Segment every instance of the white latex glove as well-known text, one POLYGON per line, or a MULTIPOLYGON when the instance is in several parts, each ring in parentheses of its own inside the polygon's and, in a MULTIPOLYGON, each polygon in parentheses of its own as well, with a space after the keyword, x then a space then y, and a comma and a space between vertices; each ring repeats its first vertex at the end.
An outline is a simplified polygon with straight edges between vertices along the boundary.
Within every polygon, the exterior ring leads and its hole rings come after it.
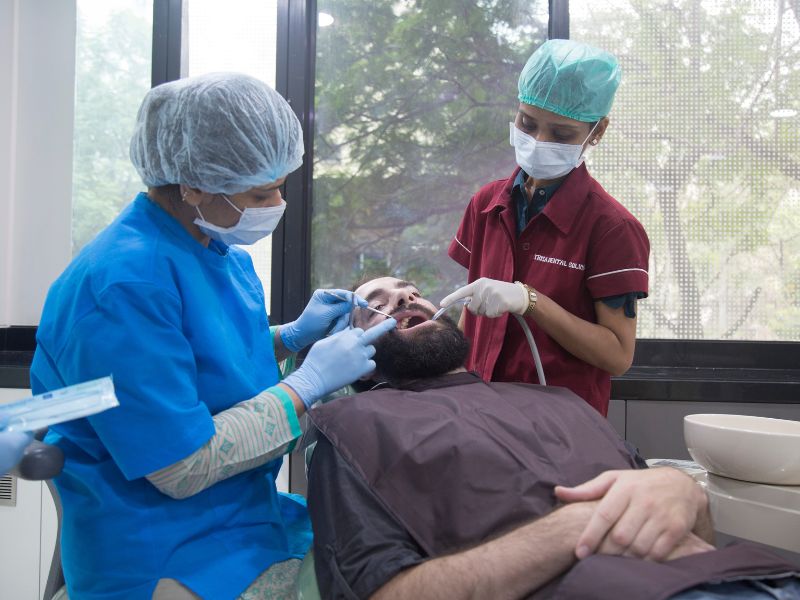
POLYGON ((507 313, 523 315, 528 306, 528 293, 521 285, 487 278, 481 278, 461 288, 444 298, 440 303, 440 307, 445 307, 462 298, 469 297, 473 298, 466 307, 474 314, 495 318, 507 313))

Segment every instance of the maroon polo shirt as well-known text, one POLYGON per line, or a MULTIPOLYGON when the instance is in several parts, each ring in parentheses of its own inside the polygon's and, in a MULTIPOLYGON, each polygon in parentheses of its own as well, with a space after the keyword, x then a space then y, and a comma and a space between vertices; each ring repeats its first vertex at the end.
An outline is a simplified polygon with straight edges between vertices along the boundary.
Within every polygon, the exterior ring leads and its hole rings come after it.
MULTIPOLYGON (((469 203, 448 253, 457 262, 468 269, 469 282, 484 277, 511 282, 520 280, 545 295, 576 316, 591 322, 597 322, 594 304, 598 299, 634 292, 648 292, 649 240, 642 225, 592 178, 583 164, 570 173, 542 211, 532 219, 520 235, 516 236, 516 215, 510 194, 519 168, 508 179, 495 181, 481 188, 469 203)), ((538 383, 533 359, 521 328, 514 318, 505 315, 495 319, 476 317, 467 311, 464 333, 473 342, 466 367, 477 372, 486 380, 538 383)), ((533 319, 527 319, 540 353, 547 384, 568 387, 603 414, 607 414, 610 392, 610 374, 573 356, 537 327, 533 319)))

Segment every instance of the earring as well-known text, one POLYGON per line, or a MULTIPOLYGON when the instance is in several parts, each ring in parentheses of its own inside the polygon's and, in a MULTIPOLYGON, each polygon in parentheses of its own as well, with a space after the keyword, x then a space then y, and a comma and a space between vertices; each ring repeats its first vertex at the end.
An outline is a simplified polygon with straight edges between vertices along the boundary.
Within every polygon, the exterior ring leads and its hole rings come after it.
POLYGON ((182 194, 182 199, 185 203, 186 202, 186 198, 188 194, 188 191, 184 191, 182 194))
POLYGON ((594 138, 590 143, 591 145, 596 146, 598 143, 598 139, 594 138))

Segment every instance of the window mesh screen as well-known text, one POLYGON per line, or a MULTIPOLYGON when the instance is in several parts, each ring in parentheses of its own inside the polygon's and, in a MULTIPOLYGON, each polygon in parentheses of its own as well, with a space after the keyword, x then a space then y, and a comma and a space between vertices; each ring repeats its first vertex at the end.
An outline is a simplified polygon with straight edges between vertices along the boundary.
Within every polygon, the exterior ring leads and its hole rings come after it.
POLYGON ((800 52, 799 5, 781 0, 741 1, 570 0, 570 37, 607 49, 618 56, 623 68, 623 82, 618 92, 608 132, 588 162, 593 175, 646 226, 651 242, 650 297, 639 304, 639 337, 704 339, 795 340, 800 338, 800 52))

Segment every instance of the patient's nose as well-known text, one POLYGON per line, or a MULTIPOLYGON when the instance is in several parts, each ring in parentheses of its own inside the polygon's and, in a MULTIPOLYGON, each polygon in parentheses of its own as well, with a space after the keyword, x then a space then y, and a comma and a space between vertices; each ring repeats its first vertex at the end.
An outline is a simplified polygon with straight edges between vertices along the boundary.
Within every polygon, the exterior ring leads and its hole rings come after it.
POLYGON ((410 290, 398 290, 397 304, 398 308, 414 302, 415 300, 414 292, 410 290))

